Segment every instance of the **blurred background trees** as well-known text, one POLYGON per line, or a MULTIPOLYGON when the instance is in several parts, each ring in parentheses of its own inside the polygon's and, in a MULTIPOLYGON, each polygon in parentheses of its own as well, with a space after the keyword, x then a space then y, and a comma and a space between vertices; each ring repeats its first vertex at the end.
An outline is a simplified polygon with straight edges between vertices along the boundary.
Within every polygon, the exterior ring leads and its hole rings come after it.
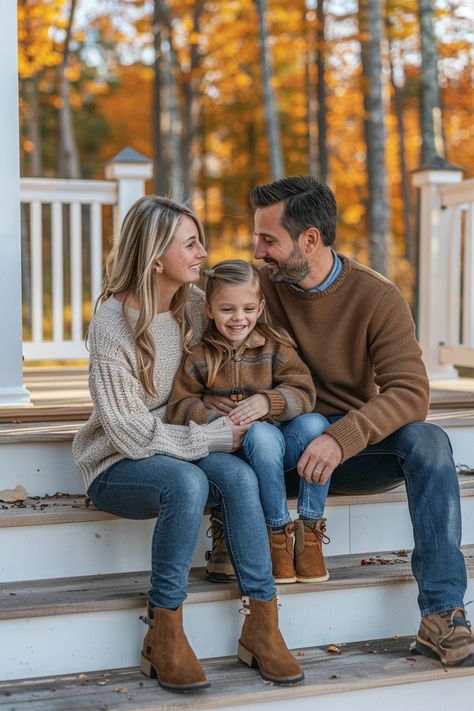
POLYGON ((148 189, 189 198, 205 222, 210 238, 210 261, 233 255, 250 257, 252 249, 252 216, 247 197, 252 185, 280 176, 311 172, 328 181, 337 194, 340 222, 337 248, 391 276, 413 303, 417 260, 415 202, 408 173, 439 155, 463 168, 467 177, 474 175, 473 72, 474 11, 466 0, 296 0, 97 0, 19 0, 19 50, 23 176, 103 177, 103 164, 127 144, 155 160, 155 179, 148 189))

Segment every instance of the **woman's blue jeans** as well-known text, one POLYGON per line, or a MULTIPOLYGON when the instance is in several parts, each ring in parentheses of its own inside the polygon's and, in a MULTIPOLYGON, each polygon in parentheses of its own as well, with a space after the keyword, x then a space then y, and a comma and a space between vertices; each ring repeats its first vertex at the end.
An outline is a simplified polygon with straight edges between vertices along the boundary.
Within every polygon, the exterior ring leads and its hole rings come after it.
POLYGON ((258 483, 254 472, 244 461, 230 454, 217 452, 193 463, 185 462, 163 455, 157 455, 141 460, 121 460, 99 475, 89 487, 88 495, 98 508, 121 517, 131 519, 157 518, 153 535, 151 555, 151 584, 149 592, 150 605, 175 610, 186 598, 187 581, 206 503, 219 508, 223 519, 224 530, 229 552, 234 564, 238 584, 242 595, 268 601, 276 594, 265 522, 259 498, 258 483))
MULTIPOLYGON (((297 417, 290 421, 284 423, 279 427, 263 422, 255 422, 246 434, 240 453, 243 455, 257 475, 261 501, 267 525, 273 527, 282 526, 291 520, 287 505, 287 494, 285 486, 285 472, 294 469, 308 444, 314 439, 323 433, 330 423, 326 418, 316 413, 309 413, 297 417)), ((329 487, 329 481, 323 485, 316 483, 309 484, 302 478, 298 478, 298 496, 297 511, 302 518, 315 520, 322 517, 329 487)))

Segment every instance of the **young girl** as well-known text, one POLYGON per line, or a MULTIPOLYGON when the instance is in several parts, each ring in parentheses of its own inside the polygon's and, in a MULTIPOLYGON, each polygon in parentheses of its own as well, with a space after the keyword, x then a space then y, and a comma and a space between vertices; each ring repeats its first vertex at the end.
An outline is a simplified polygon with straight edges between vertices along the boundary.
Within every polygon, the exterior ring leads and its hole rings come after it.
POLYGON ((151 543, 151 575, 146 622, 149 626, 143 646, 140 664, 145 675, 156 677, 161 686, 177 693, 207 688, 208 680, 183 631, 182 610, 192 558, 198 538, 203 511, 208 500, 224 512, 224 530, 247 611, 238 647, 239 659, 251 665, 255 659, 262 677, 276 683, 297 683, 304 675, 286 646, 278 628, 277 603, 269 553, 266 546, 267 530, 257 495, 258 487, 254 472, 245 462, 229 453, 239 447, 245 428, 228 423, 220 429, 209 425, 172 426, 164 419, 169 393, 184 350, 192 340, 201 337, 205 320, 202 292, 193 285, 200 277, 199 267, 206 254, 203 229, 198 219, 188 208, 163 197, 150 195, 136 201, 125 217, 120 236, 108 261, 105 286, 89 330, 90 365, 89 381, 94 407, 91 417, 74 438, 73 454, 89 498, 100 509, 128 519, 157 519, 151 543))
MULTIPOLYGON (((269 324, 266 316, 258 271, 250 264, 242 260, 225 260, 205 272, 207 279, 205 308, 210 321, 201 343, 194 346, 184 358, 175 378, 167 409, 168 421, 175 423, 209 423, 219 415, 206 407, 208 395, 230 398, 236 405, 230 417, 233 422, 252 424, 245 436, 241 453, 257 474, 261 502, 269 532, 273 571, 276 581, 282 583, 323 581, 329 578, 320 548, 325 535, 325 521, 315 502, 321 499, 315 495, 317 485, 300 480, 298 504, 299 520, 292 524, 287 505, 284 471, 295 467, 305 448, 328 424, 326 420, 312 411, 315 403, 315 390, 309 370, 299 357, 292 339, 285 331, 269 324), (293 543, 296 532, 296 559, 293 543)), ((207 575, 211 580, 224 581, 231 577, 232 569, 226 556, 220 525, 220 512, 214 510, 211 516, 213 536, 213 550, 207 566, 207 575)))

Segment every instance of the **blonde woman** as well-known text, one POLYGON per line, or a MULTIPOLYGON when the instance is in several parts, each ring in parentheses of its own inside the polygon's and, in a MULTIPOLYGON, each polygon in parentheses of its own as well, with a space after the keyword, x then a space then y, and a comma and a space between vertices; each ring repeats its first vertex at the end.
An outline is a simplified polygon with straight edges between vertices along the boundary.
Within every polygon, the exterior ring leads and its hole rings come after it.
POLYGON ((190 209, 159 196, 144 196, 133 205, 125 217, 119 240, 108 259, 105 286, 89 329, 90 367, 90 390, 94 405, 92 416, 74 438, 73 455, 90 500, 102 510, 130 519, 157 518, 151 545, 151 578, 148 598, 147 631, 140 663, 144 674, 155 677, 164 689, 182 692, 199 690, 209 686, 206 676, 186 638, 182 625, 182 604, 186 597, 187 580, 206 502, 223 512, 224 532, 242 596, 249 599, 244 604, 246 615, 239 645, 241 660, 258 667, 263 678, 278 683, 297 683, 304 675, 286 646, 278 627, 277 605, 264 517, 259 499, 256 475, 249 466, 229 453, 240 447, 246 428, 221 421, 207 425, 178 426, 165 423, 167 401, 183 352, 202 335, 206 323, 202 292, 193 285, 199 278, 201 261, 206 257, 204 229, 190 209))

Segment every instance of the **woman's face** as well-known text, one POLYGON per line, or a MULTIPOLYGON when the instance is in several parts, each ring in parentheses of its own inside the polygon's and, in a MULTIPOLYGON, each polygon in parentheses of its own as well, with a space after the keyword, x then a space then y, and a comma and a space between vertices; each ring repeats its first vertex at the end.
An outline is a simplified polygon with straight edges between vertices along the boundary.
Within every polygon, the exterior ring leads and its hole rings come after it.
POLYGON ((200 265, 203 259, 207 256, 207 252, 199 240, 199 235, 197 227, 194 221, 186 215, 182 215, 177 226, 173 240, 167 252, 156 261, 162 267, 162 271, 159 275, 160 284, 177 287, 197 281, 200 276, 200 265))

